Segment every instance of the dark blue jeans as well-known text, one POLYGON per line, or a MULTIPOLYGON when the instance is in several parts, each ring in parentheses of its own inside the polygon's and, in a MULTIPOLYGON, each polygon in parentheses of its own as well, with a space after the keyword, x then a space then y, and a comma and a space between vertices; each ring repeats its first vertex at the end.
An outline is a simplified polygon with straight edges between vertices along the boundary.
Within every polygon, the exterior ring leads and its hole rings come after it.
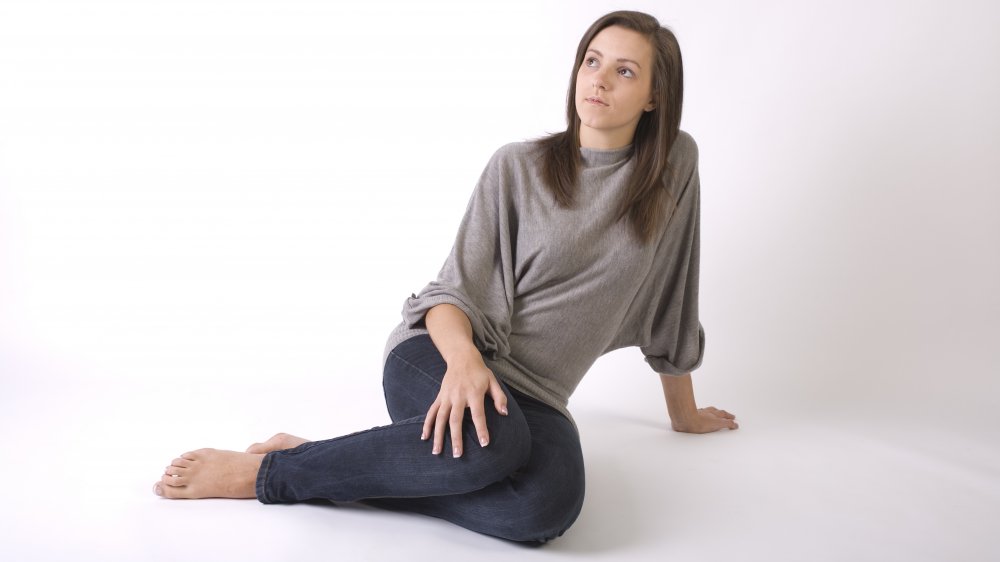
POLYGON ((464 455, 456 459, 446 453, 452 449, 448 437, 441 455, 431 454, 431 442, 419 439, 425 414, 437 396, 447 366, 428 335, 417 336, 400 343, 387 357, 382 384, 392 424, 331 439, 306 443, 296 448, 266 454, 256 482, 257 499, 264 503, 284 503, 320 499, 343 502, 361 502, 389 509, 416 512, 441 518, 477 532, 517 541, 544 542, 561 535, 578 517, 584 498, 584 468, 579 436, 571 421, 551 407, 503 385, 508 401, 508 416, 499 416, 490 400, 486 400, 487 423, 491 438, 488 447, 479 447, 477 435, 468 411, 463 426, 464 455))

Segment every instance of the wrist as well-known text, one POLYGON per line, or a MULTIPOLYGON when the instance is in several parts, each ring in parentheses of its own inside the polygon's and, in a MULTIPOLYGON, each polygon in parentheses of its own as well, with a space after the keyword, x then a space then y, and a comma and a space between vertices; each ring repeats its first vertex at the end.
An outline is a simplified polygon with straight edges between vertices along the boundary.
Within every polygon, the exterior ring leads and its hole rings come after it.
POLYGON ((483 359, 479 350, 470 342, 467 344, 461 344, 450 346, 446 351, 442 351, 442 356, 449 367, 463 365, 483 363, 483 359))
POLYGON ((668 414, 673 425, 688 425, 698 417, 697 407, 693 404, 689 406, 674 406, 668 405, 668 414))
POLYGON ((692 387, 690 373, 681 376, 675 375, 661 374, 661 380, 669 416, 673 425, 688 425, 697 419, 698 411, 692 387))

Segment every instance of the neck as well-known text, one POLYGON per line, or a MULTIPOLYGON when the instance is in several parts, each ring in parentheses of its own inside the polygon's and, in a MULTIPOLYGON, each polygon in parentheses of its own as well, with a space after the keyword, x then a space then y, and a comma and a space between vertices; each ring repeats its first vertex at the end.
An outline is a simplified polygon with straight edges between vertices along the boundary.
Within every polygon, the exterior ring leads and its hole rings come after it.
POLYGON ((605 150, 610 150, 625 147, 633 142, 635 128, 622 130, 600 131, 582 125, 579 131, 580 146, 586 148, 605 150))

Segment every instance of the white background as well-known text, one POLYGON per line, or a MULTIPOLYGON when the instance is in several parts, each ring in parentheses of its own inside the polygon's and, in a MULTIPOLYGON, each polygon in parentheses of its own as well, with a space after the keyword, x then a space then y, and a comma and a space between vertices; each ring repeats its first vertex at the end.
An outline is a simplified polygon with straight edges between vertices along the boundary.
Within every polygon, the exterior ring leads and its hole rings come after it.
POLYGON ((988 1, 912 2, 600 2, 48 1, 0 1, 0 486, 0 548, 10 559, 399 559, 455 555, 621 559, 864 560, 987 560, 1000 553, 1000 448, 994 427, 1000 389, 1000 170, 1000 8, 988 1), (406 297, 432 279, 446 256, 475 181, 496 147, 564 129, 565 97, 577 42, 593 19, 620 7, 650 12, 676 33, 686 66, 683 128, 699 142, 702 189, 702 319, 707 335, 706 359, 694 376, 698 400, 736 412, 742 429, 700 437, 669 432, 658 380, 633 348, 600 359, 570 402, 583 436, 588 472, 588 500, 576 527, 542 550, 525 549, 425 518, 364 509, 266 505, 240 501, 167 502, 149 492, 163 467, 180 452, 203 446, 238 449, 280 430, 320 439, 388 422, 379 385, 381 350, 406 297))

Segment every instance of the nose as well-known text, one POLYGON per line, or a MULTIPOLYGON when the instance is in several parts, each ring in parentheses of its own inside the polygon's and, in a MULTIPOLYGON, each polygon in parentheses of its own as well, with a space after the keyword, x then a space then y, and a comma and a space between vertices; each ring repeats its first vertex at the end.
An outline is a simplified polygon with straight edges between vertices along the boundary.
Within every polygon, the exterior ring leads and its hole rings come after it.
POLYGON ((600 90, 607 90, 609 82, 607 79, 605 74, 606 70, 602 68, 595 72, 592 79, 595 91, 600 90))

